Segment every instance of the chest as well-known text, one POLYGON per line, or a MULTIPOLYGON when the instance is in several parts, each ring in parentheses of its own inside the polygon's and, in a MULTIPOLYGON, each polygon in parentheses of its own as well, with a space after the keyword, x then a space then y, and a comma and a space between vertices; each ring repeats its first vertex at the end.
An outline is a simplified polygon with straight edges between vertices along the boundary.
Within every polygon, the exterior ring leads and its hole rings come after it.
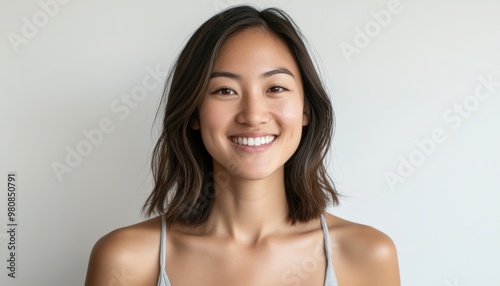
POLYGON ((167 251, 166 271, 172 286, 194 285, 215 286, 227 285, 236 286, 248 286, 252 285, 271 286, 278 286, 282 285, 295 286, 305 285, 310 286, 324 286, 327 264, 324 248, 323 239, 319 239, 303 240, 299 243, 282 243, 256 248, 246 249, 224 244, 207 242, 203 244, 197 243, 190 245, 184 243, 173 243, 167 251))

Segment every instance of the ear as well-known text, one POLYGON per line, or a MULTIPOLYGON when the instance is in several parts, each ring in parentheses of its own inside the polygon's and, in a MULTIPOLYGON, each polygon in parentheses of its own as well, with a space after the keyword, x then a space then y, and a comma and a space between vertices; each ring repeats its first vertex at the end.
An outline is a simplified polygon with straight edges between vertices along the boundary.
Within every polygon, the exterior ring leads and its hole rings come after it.
POLYGON ((307 126, 309 123, 309 112, 310 114, 309 106, 306 101, 304 104, 303 116, 302 121, 302 126, 307 126))
POLYGON ((199 130, 200 128, 199 120, 198 116, 196 116, 191 120, 191 124, 190 125, 193 130, 199 130))
POLYGON ((191 124, 191 128, 194 130, 199 130, 200 128, 198 119, 195 119, 191 124))

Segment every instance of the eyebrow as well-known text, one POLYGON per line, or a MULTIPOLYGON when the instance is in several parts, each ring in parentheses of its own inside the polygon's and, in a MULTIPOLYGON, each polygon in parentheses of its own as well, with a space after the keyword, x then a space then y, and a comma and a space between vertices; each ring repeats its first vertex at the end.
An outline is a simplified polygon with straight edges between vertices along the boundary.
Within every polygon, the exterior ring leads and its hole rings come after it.
MULTIPOLYGON (((278 68, 266 72, 261 75, 262 78, 267 78, 274 75, 279 74, 287 74, 295 78, 295 77, 292 72, 285 68, 278 68)), ((215 71, 211 73, 210 79, 217 77, 226 77, 234 79, 240 79, 241 77, 240 75, 229 72, 223 71, 215 71)))

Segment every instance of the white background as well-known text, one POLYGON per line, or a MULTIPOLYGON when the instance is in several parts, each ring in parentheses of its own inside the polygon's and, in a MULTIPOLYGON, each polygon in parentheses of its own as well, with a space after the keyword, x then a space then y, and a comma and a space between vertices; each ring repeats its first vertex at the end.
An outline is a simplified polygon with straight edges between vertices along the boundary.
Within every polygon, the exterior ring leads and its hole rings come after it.
MULTIPOLYGON (((398 10, 384 28, 374 22, 372 11, 388 10, 388 0, 356 1, 271 1, 253 1, 257 7, 277 6, 286 10, 302 29, 309 41, 331 95, 336 115, 336 128, 329 170, 340 192, 345 195, 340 206, 330 211, 349 220, 374 226, 390 235, 397 245, 403 286, 453 286, 500 285, 497 273, 500 265, 500 212, 498 207, 500 179, 500 86, 492 86, 490 98, 477 100, 475 90, 487 93, 479 78, 500 82, 500 2, 492 0, 436 1, 400 0, 398 10), (391 187, 385 176, 389 172, 397 175, 402 159, 415 163, 413 172, 391 187), (368 26, 372 29, 367 43, 349 57, 341 51, 341 45, 355 46, 355 37, 368 26), (416 142, 428 142, 435 130, 440 130, 446 139, 423 156, 416 142), (459 116, 453 112, 454 105, 468 105, 467 115, 459 116), (460 123, 443 118, 444 113, 461 119, 460 123)), ((166 72, 188 37, 204 21, 222 8, 243 2, 233 0, 187 1, 75 0, 60 4, 43 24, 43 10, 37 1, 1 0, 0 17, 0 174, 1 178, 0 213, 0 285, 83 285, 90 249, 96 240, 111 230, 143 220, 139 211, 152 186, 149 164, 156 133, 152 123, 164 85, 160 83, 131 108, 120 97, 140 89, 149 69, 166 72), (16 279, 7 278, 6 180, 8 171, 18 172, 18 246, 16 279), (114 126, 92 150, 58 179, 53 167, 54 162, 67 165, 66 158, 69 149, 75 150, 87 140, 83 132, 98 128, 104 117, 114 126), (24 18, 41 26, 22 43, 12 44, 13 33, 23 38, 24 18)), ((127 285, 116 280, 109 285, 127 285)))

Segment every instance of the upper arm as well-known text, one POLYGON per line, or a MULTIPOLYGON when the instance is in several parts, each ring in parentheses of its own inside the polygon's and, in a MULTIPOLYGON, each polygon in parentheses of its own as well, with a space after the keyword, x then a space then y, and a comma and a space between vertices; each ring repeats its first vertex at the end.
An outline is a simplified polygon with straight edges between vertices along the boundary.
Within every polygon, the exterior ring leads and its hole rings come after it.
POLYGON ((126 261, 123 256, 119 235, 113 232, 108 234, 97 241, 92 250, 89 261, 85 285, 91 286, 108 285, 115 285, 112 280, 116 280, 115 276, 121 276, 118 274, 125 267, 126 269, 126 261))
POLYGON ((373 230, 371 235, 372 241, 371 245, 369 247, 367 255, 368 259, 366 260, 365 269, 366 276, 364 275, 366 280, 369 285, 378 286, 376 285, 385 286, 400 286, 400 279, 398 261, 396 248, 393 241, 385 234, 377 230, 373 230))
POLYGON ((155 248, 148 247, 149 243, 143 243, 142 240, 137 238, 133 231, 124 229, 118 229, 106 235, 97 241, 92 250, 89 261, 86 278, 85 285, 90 286, 135 285, 147 285, 154 284, 155 279, 158 272, 158 267, 153 266, 156 261, 151 255, 155 248))
POLYGON ((332 245, 332 251, 334 260, 333 262, 337 276, 340 285, 400 286, 400 281, 399 270, 396 247, 391 239, 384 233, 374 228, 367 226, 344 221, 341 227, 331 229, 331 235, 337 237, 337 245, 332 245))

